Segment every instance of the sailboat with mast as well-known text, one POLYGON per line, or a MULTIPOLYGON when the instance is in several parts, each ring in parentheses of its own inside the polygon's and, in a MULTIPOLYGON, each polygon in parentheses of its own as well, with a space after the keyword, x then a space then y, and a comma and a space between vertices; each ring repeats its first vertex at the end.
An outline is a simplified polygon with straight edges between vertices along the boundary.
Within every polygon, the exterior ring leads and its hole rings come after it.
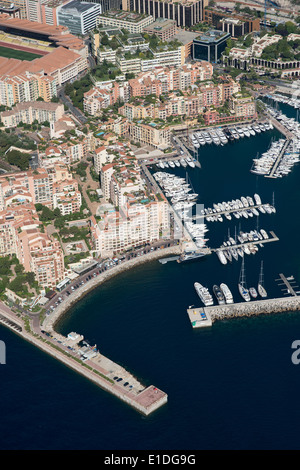
POLYGON ((259 295, 263 298, 267 297, 267 293, 264 287, 264 282, 263 265, 263 260, 261 263, 261 267, 260 272, 258 286, 258 291, 259 295))
POLYGON ((243 299, 248 302, 249 301, 251 300, 249 291, 246 286, 245 270, 244 265, 244 259, 243 257, 242 263, 239 281, 238 286, 239 292, 243 299))

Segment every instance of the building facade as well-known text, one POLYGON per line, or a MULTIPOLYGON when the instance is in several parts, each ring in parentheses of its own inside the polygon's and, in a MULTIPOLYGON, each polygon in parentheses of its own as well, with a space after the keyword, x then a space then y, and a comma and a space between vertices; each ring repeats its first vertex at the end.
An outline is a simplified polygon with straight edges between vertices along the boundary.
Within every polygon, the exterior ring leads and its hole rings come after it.
POLYGON ((42 102, 43 101, 36 101, 34 102, 18 103, 9 111, 4 111, 0 113, 0 119, 4 126, 5 127, 16 127, 20 123, 31 124, 35 121, 42 123, 46 121, 51 122, 55 122, 59 120, 64 114, 64 108, 63 104, 42 102))
POLYGON ((193 47, 192 56, 194 60, 204 60, 212 63, 216 63, 221 60, 222 54, 225 50, 227 41, 230 37, 230 34, 226 32, 215 30, 211 30, 201 34, 193 40, 193 47))
POLYGON ((151 15, 155 19, 159 18, 164 18, 176 21, 177 26, 184 28, 187 28, 195 25, 203 20, 203 9, 208 4, 208 0, 183 0, 179 2, 171 0, 127 0, 123 2, 123 8, 132 11, 144 14, 151 15))
POLYGON ((59 7, 57 13, 58 24, 68 27, 68 28, 72 34, 80 35, 85 35, 89 31, 95 28, 98 18, 101 13, 101 5, 97 3, 85 2, 81 2, 77 0, 72 1, 59 7))

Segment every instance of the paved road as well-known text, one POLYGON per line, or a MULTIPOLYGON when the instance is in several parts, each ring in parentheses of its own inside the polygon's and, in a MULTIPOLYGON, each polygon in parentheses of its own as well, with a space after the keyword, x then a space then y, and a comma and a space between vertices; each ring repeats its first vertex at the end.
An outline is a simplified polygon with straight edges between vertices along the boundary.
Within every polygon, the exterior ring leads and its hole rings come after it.
POLYGON ((85 124, 87 122, 87 118, 85 116, 79 109, 75 107, 69 98, 69 97, 66 96, 63 89, 60 89, 58 93, 58 97, 65 105, 69 107, 69 109, 74 116, 81 124, 85 124))
POLYGON ((109 270, 118 264, 123 264, 124 262, 134 258, 138 258, 141 255, 154 252, 162 247, 166 247, 173 246, 177 245, 177 240, 166 240, 164 241, 159 241, 151 245, 137 249, 133 251, 129 252, 122 256, 120 255, 114 258, 115 261, 111 260, 107 261, 100 260, 99 263, 101 266, 96 267, 87 273, 83 274, 74 280, 61 292, 56 293, 54 297, 47 303, 46 307, 47 311, 55 310, 58 305, 65 299, 70 296, 72 296, 72 292, 74 292, 81 286, 89 282, 89 281, 105 271, 109 270))

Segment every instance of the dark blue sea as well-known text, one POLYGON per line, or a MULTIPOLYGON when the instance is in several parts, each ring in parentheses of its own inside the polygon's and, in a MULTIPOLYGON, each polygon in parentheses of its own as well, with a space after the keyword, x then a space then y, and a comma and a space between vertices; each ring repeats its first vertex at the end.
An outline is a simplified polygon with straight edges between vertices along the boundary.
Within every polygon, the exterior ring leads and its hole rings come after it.
MULTIPOLYGON (((237 286, 241 265, 239 260, 223 267, 215 254, 190 264, 167 263, 163 265, 156 261, 139 267, 107 282, 81 301, 60 321, 59 330, 63 335, 75 330, 92 344, 97 344, 101 352, 126 368, 146 385, 153 384, 168 393, 168 403, 149 417, 145 417, 5 329, 0 325, 0 339, 6 342, 8 364, 0 366, 1 388, 0 413, 0 449, 188 450, 215 449, 299 449, 300 393, 300 367, 291 362, 293 340, 300 340, 300 313, 278 314, 216 322, 211 329, 196 330, 192 328, 186 310, 189 305, 201 305, 192 284, 197 281, 212 289, 213 284, 228 283, 236 300, 240 301, 237 286)), ((279 274, 293 275, 300 284, 299 211, 300 202, 299 187, 300 167, 296 166, 290 175, 281 179, 266 179, 250 173, 253 158, 268 148, 272 138, 279 138, 279 133, 274 130, 221 147, 202 147, 198 156, 203 168, 188 170, 195 190, 199 193, 199 202, 211 207, 214 202, 220 202, 258 193, 264 202, 275 200, 276 214, 266 215, 240 222, 235 219, 221 223, 208 223, 208 246, 216 247, 237 230, 247 231, 258 227, 274 231, 280 241, 264 245, 257 254, 245 257, 247 285, 257 285, 260 263, 264 261, 265 286, 270 297, 285 295, 277 281, 279 274)), ((295 115, 294 110, 282 105, 283 110, 295 115)), ((185 175, 185 169, 177 169, 176 173, 185 175)))

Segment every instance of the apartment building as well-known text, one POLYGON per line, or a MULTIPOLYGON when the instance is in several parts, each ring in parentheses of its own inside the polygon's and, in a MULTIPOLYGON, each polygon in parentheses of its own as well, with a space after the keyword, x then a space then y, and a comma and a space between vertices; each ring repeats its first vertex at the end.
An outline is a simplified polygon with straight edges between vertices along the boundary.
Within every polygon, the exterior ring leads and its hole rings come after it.
POLYGON ((107 149, 105 146, 101 146, 101 147, 96 148, 94 152, 94 168, 97 174, 100 174, 102 168, 108 161, 109 155, 108 157, 107 149))
POLYGON ((4 11, 1 11, 1 13, 6 13, 10 15, 12 14, 10 12, 6 12, 5 9, 7 9, 11 10, 15 9, 19 10, 17 15, 12 15, 12 16, 17 18, 26 19, 27 17, 27 13, 26 0, 14 0, 16 1, 12 2, 9 0, 1 0, 1 5, 4 11))
POLYGON ((33 73, 29 71, 22 71, 18 73, 17 67, 20 63, 14 59, 10 59, 0 58, 0 104, 8 107, 12 107, 16 103, 31 101, 36 101, 40 96, 46 102, 50 102, 52 98, 57 95, 57 90, 55 78, 49 76, 45 76, 42 72, 33 73))
POLYGON ((134 79, 129 80, 130 96, 146 96, 149 94, 154 94, 157 96, 175 90, 184 90, 198 82, 212 79, 213 71, 213 66, 208 62, 202 61, 192 64, 185 64, 179 67, 169 67, 161 66, 147 72, 141 73, 134 79))
POLYGON ((20 244, 20 249, 22 256, 19 260, 24 266, 26 271, 30 271, 34 272, 37 281, 41 287, 55 288, 58 282, 64 279, 64 261, 63 252, 58 241, 49 237, 46 233, 42 233, 37 230, 35 231, 22 231, 19 236, 20 244))
POLYGON ((234 11, 225 11, 218 6, 216 7, 210 7, 204 9, 204 21, 212 25, 216 28, 230 33, 232 37, 237 37, 256 31, 260 30, 260 17, 254 18, 256 17, 243 13, 239 13, 239 14, 234 11))
MULTIPOLYGON (((76 186, 71 174, 66 166, 61 162, 53 163, 51 167, 43 168, 39 168, 35 170, 29 170, 24 172, 12 173, 8 173, 4 176, 0 176, 0 210, 6 209, 6 201, 9 201, 9 197, 15 192, 17 188, 21 188, 29 194, 33 204, 41 204, 53 209, 53 196, 56 192, 55 188, 55 184, 60 184, 60 191, 65 185, 67 189, 71 182, 76 190, 79 186, 76 186)), ((24 194, 21 199, 24 200, 24 194)))
POLYGON ((19 262, 23 265, 26 272, 34 272, 37 281, 41 287, 54 288, 58 282, 64 278, 64 260, 62 250, 58 241, 50 237, 45 233, 40 231, 40 223, 34 206, 32 202, 27 202, 20 199, 20 191, 11 190, 14 194, 14 199, 6 202, 7 207, 0 212, 0 256, 4 256, 8 254, 17 256, 19 262))
POLYGON ((91 221, 91 234, 94 245, 100 256, 105 257, 125 251, 134 247, 157 241, 163 236, 168 234, 169 226, 168 204, 166 200, 158 201, 155 197, 150 201, 145 198, 143 202, 139 201, 132 195, 131 200, 126 207, 125 212, 121 211, 106 214, 102 220, 97 224, 93 217, 91 221))
POLYGON ((166 41, 171 38, 175 35, 177 31, 176 22, 175 20, 162 18, 158 17, 153 23, 148 26, 144 28, 144 32, 150 35, 154 34, 160 38, 163 42, 166 41))
POLYGON ((61 182, 53 184, 53 209, 58 208, 62 216, 68 215, 80 211, 81 206, 82 202, 82 198, 81 193, 78 188, 78 184, 75 179, 71 179, 68 181, 61 182))
POLYGON ((42 123, 46 121, 51 122, 55 122, 59 120, 64 114, 64 108, 63 104, 51 103, 50 102, 34 101, 35 102, 17 103, 10 111, 4 111, 0 113, 0 119, 4 126, 8 128, 12 127, 16 127, 20 123, 31 124, 35 121, 38 121, 38 123, 42 123))
POLYGON ((237 117, 242 117, 247 118, 252 117, 256 117, 256 105, 253 96, 245 96, 241 93, 237 93, 237 94, 231 96, 229 100, 229 104, 231 112, 237 117))
POLYGON ((120 10, 109 10, 99 16, 98 20, 98 24, 104 26, 110 26, 115 27, 121 29, 125 29, 131 33, 140 33, 144 31, 144 28, 151 24, 153 21, 153 17, 150 15, 145 15, 136 13, 137 10, 133 12, 126 11, 120 10))
POLYGON ((101 113, 103 109, 107 108, 114 103, 112 94, 109 90, 105 89, 101 89, 93 87, 93 88, 84 94, 83 105, 84 111, 91 115, 97 115, 101 113))
POLYGON ((71 165, 82 160, 86 156, 87 152, 87 140, 82 138, 82 140, 74 138, 67 141, 59 144, 50 144, 46 149, 38 150, 38 155, 41 167, 47 169, 51 169, 55 165, 61 163, 69 167, 71 165))
POLYGON ((128 128, 129 132, 130 139, 136 142, 139 142, 143 144, 149 145, 162 150, 170 147, 171 141, 171 131, 170 126, 162 124, 158 124, 154 123, 149 124, 134 122, 129 122, 128 128))

